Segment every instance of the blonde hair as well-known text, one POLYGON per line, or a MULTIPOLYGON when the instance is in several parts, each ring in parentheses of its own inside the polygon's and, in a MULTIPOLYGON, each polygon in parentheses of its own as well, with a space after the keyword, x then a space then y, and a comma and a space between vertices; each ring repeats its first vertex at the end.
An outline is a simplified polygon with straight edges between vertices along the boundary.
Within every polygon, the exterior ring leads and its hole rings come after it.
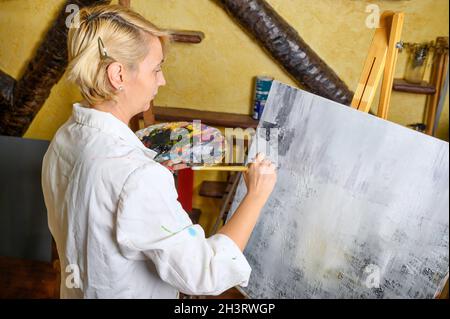
POLYGON ((84 8, 79 11, 69 30, 68 37, 68 54, 69 58, 68 79, 77 84, 84 98, 89 104, 94 105, 107 100, 115 100, 116 91, 109 82, 107 71, 108 65, 115 61, 122 63, 127 68, 133 71, 137 69, 138 64, 147 56, 149 48, 146 44, 146 33, 159 38, 165 54, 167 45, 170 40, 170 33, 158 28, 136 12, 119 5, 102 5, 84 8))

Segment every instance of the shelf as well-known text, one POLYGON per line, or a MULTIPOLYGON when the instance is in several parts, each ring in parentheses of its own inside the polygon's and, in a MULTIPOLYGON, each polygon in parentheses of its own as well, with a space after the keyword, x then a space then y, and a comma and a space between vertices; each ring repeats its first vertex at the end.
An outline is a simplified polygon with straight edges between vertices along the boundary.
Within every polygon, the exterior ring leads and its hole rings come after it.
POLYGON ((433 94, 437 91, 436 90, 434 86, 424 81, 422 83, 418 84, 409 83, 403 79, 395 79, 394 82, 393 86, 393 90, 402 92, 418 94, 426 94, 428 95, 433 94))
POLYGON ((226 191, 228 183, 227 182, 209 181, 203 181, 200 188, 199 195, 204 197, 217 198, 222 198, 226 191))
POLYGON ((256 128, 259 122, 248 115, 220 112, 202 111, 193 109, 153 106, 153 114, 156 121, 165 122, 186 121, 201 120, 202 123, 207 125, 227 127, 256 128))

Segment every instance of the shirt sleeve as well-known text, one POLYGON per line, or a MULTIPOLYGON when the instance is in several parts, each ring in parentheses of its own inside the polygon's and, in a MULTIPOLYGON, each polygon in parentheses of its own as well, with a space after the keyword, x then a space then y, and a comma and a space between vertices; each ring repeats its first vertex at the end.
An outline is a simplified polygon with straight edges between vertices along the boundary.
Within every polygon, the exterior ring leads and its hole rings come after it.
POLYGON ((228 289, 237 285, 247 286, 251 271, 251 267, 235 242, 225 235, 219 233, 206 239, 204 231, 200 225, 193 225, 188 215, 183 209, 177 199, 177 195, 172 174, 166 168, 156 163, 149 163, 131 173, 124 185, 119 201, 116 228, 116 235, 120 250, 125 257, 131 259, 151 259, 155 265, 161 279, 170 284, 185 294, 196 295, 217 295, 228 289))

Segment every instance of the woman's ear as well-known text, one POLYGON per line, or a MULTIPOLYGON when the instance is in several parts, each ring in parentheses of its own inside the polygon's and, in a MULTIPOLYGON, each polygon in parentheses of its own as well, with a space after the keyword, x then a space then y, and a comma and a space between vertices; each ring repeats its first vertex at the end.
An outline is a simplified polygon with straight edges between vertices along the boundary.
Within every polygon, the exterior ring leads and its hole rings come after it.
POLYGON ((124 69, 122 64, 118 62, 113 62, 108 66, 107 71, 109 81, 112 86, 117 90, 122 90, 123 88, 123 75, 124 69))

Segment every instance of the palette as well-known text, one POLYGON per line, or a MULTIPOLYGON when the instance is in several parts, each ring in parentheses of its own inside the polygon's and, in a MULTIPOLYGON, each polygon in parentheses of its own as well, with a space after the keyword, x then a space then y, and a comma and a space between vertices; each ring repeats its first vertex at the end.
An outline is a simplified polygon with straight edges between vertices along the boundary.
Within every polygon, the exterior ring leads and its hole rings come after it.
POLYGON ((172 122, 168 123, 162 123, 153 125, 136 132, 137 136, 147 148, 151 149, 157 153, 154 159, 158 162, 163 162, 171 160, 173 164, 183 163, 208 164, 221 163, 223 156, 223 151, 225 148, 225 140, 220 131, 216 128, 199 123, 185 122, 172 122))

